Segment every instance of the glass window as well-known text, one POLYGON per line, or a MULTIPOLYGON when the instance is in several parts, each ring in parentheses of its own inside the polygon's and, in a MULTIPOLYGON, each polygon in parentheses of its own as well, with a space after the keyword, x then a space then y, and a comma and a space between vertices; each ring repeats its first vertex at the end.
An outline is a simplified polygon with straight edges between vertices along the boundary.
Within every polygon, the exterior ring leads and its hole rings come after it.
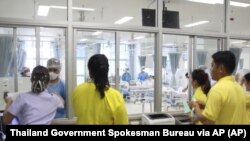
POLYGON ((36 52, 36 46, 35 29, 33 28, 17 28, 17 62, 18 80, 18 91, 26 91, 31 90, 31 88, 30 75, 33 70, 33 68, 37 65, 36 62, 36 57, 37 59, 36 52))
POLYGON ((230 42, 230 46, 229 50, 233 52, 235 54, 236 58, 236 67, 234 73, 236 77, 237 75, 236 80, 240 83, 243 77, 246 73, 250 72, 250 53, 250 42, 247 40, 231 39, 230 42))
POLYGON ((111 32, 101 31, 77 31, 76 36, 76 46, 75 50, 76 54, 76 60, 77 64, 76 69, 77 85, 84 82, 88 81, 90 79, 87 64, 90 57, 95 54, 104 54, 108 57, 109 63, 109 73, 108 75, 110 83, 114 88, 115 84, 115 34, 111 32))
POLYGON ((149 112, 153 112, 154 92, 154 55, 155 41, 155 37, 153 33, 146 33, 120 32, 120 56, 119 60, 120 64, 119 70, 120 74, 120 82, 119 87, 122 94, 126 102, 127 110, 129 114, 149 112))
POLYGON ((218 46, 218 41, 220 40, 216 39, 208 38, 204 38, 198 37, 196 41, 196 48, 194 50, 194 69, 198 69, 197 68, 205 70, 205 71, 208 75, 210 80, 210 84, 212 85, 216 82, 213 80, 212 81, 210 70, 211 66, 212 58, 211 56, 216 52, 217 52, 219 47, 218 46))
POLYGON ((250 15, 249 17, 250 9, 250 1, 246 0, 231 0, 230 3, 230 10, 229 17, 230 15, 229 28, 230 32, 232 33, 244 35, 249 35, 250 31, 249 22, 250 15))
POLYGON ((217 39, 201 38, 196 38, 196 47, 194 51, 194 69, 199 68, 205 68, 209 69, 211 65, 212 59, 212 54, 214 54, 218 49, 217 44, 218 46, 218 41, 217 39))
POLYGON ((40 64, 44 66, 47 66, 47 60, 51 58, 56 58, 60 60, 62 66, 60 74, 60 77, 65 80, 65 29, 59 28, 48 28, 40 27, 40 64))
POLYGON ((133 26, 151 25, 155 26, 156 16, 156 12, 157 1, 147 0, 92 0, 73 0, 73 21, 77 21, 87 23, 95 23, 109 25, 133 26), (147 9, 143 12, 142 13, 143 10, 141 9, 147 9), (143 20, 144 19, 144 22, 142 22, 143 20), (144 18, 143 17, 144 14, 144 18))
POLYGON ((53 20, 66 21, 67 19, 67 0, 1 0, 0 3, 0 17, 5 18, 13 18, 28 19, 47 20, 53 20))
POLYGON ((0 110, 4 110, 5 106, 5 101, 4 103, 3 98, 4 92, 14 92, 14 71, 13 62, 14 56, 13 45, 13 29, 11 28, 4 28, 0 27, 0 98, 0 110))
POLYGON ((185 75, 188 71, 188 53, 189 37, 187 36, 169 35, 165 34, 163 35, 162 56, 162 102, 163 110, 166 111, 173 111, 180 110, 178 106, 182 100, 187 101, 188 97, 188 90, 186 89, 188 84, 188 80, 185 76, 185 75))
POLYGON ((165 3, 165 12, 163 12, 163 27, 170 28, 177 28, 179 24, 179 28, 183 30, 194 31, 218 33, 224 33, 223 29, 224 25, 223 20, 224 7, 223 2, 222 0, 212 1, 213 0, 205 2, 203 1, 205 0, 172 0, 170 1, 164 1, 165 3), (168 22, 168 19, 172 19, 170 20, 168 22))

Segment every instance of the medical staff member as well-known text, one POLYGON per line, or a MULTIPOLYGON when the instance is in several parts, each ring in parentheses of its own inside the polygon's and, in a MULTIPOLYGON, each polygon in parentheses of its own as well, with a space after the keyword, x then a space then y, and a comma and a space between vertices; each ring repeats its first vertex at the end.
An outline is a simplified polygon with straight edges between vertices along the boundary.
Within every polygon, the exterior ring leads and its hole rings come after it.
POLYGON ((55 58, 52 58, 47 61, 47 67, 49 72, 50 78, 49 85, 48 83, 47 90, 51 93, 52 93, 56 94, 61 97, 65 102, 64 108, 58 108, 57 111, 55 118, 66 118, 66 108, 65 110, 66 104, 66 96, 65 83, 61 80, 59 76, 61 71, 61 65, 60 60, 55 58))

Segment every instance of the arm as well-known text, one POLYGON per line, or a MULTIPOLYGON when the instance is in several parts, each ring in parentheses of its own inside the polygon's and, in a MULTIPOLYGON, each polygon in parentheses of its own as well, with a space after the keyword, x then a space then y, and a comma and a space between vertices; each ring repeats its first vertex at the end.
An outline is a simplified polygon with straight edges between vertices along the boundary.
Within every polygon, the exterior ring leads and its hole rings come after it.
POLYGON ((194 103, 193 105, 195 109, 196 118, 195 116, 194 121, 200 121, 204 124, 211 125, 215 124, 215 122, 209 119, 202 115, 202 112, 198 103, 194 103))
POLYGON ((56 100, 57 98, 58 104, 58 108, 64 108, 65 101, 63 99, 60 95, 56 94, 52 94, 54 97, 55 95, 56 100))
POLYGON ((125 106, 125 105, 123 102, 116 110, 114 116, 114 125, 129 124, 127 112, 125 106))
POLYGON ((12 98, 10 97, 6 97, 5 99, 6 105, 3 115, 3 122, 4 124, 8 124, 12 121, 15 116, 11 114, 11 113, 7 111, 10 106, 12 103, 12 98))

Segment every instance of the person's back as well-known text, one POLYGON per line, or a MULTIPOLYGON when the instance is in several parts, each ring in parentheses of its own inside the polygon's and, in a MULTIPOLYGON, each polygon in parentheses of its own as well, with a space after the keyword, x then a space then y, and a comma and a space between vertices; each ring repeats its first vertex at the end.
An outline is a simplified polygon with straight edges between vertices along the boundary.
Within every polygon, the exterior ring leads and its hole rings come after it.
POLYGON ((63 107, 63 102, 58 96, 54 94, 50 94, 46 89, 47 85, 49 81, 49 74, 48 70, 44 67, 42 66, 38 66, 36 67, 35 67, 32 73, 31 80, 32 84, 31 87, 31 91, 25 92, 22 93, 17 95, 15 99, 10 98, 12 97, 7 97, 5 98, 6 104, 6 109, 4 113, 4 123, 9 124, 16 116, 19 121, 19 124, 25 125, 34 124, 50 124, 55 115, 57 107, 63 107))
MULTIPOLYGON (((245 94, 243 89, 235 80, 232 75, 233 72, 236 66, 236 60, 235 56, 232 52, 228 51, 218 51, 212 55, 211 72, 211 76, 213 80, 218 81, 214 85, 209 91, 208 96, 207 102, 204 110, 200 118, 203 123, 210 124, 247 124, 246 105, 246 101, 245 94)), ((199 112, 199 109, 195 110, 199 112)))
POLYGON ((31 92, 22 93, 18 95, 14 101, 9 109, 9 111, 17 116, 19 120, 19 124, 23 125, 34 124, 50 124, 53 119, 54 119, 56 112, 56 110, 59 104, 59 98, 56 96, 52 94, 48 93, 47 89, 39 94, 35 94, 31 92))
POLYGON ((248 92, 245 94, 246 98, 246 106, 247 116, 248 124, 250 124, 250 94, 248 92))
POLYGON ((250 124, 250 73, 246 73, 243 77, 244 82, 243 80, 243 82, 245 89, 246 103, 247 114, 248 120, 248 124, 250 124))
POLYGON ((101 54, 97 54, 92 56, 89 60, 88 65, 89 73, 91 81, 82 84, 76 87, 73 93, 72 97, 73 109, 77 118, 77 124, 128 124, 128 118, 127 113, 123 99, 121 93, 110 86, 108 79, 108 75, 109 67, 108 60, 106 56, 101 54))
POLYGON ((125 113, 124 108, 125 110, 123 99, 121 93, 111 87, 106 91, 105 92, 105 96, 102 100, 98 91, 96 91, 96 88, 93 82, 88 82, 78 86, 75 90, 73 94, 73 107, 74 107, 77 118, 77 124, 127 124, 127 113, 125 113))
MULTIPOLYGON (((211 105, 211 104, 216 107, 221 107, 214 111, 216 112, 220 112, 220 113, 216 120, 215 124, 245 124, 246 119, 246 107, 245 103, 246 103, 244 92, 241 86, 236 82, 232 76, 227 76, 225 77, 220 79, 211 89, 208 95, 208 100, 209 98, 207 105, 211 105), (218 96, 220 101, 217 100, 218 96)), ((208 107, 206 107, 208 109, 204 112, 208 116, 210 116, 210 112, 207 111, 212 110, 208 107)))

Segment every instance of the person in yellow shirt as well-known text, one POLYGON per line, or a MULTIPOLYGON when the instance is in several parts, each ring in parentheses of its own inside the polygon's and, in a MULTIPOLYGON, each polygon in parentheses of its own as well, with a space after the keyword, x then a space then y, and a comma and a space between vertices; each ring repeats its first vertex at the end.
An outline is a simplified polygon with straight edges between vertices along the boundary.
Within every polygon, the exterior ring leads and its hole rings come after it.
MULTIPOLYGON (((200 109, 202 109, 203 110, 206 104, 207 99, 207 95, 211 87, 210 82, 208 75, 204 70, 200 69, 196 69, 192 71, 191 78, 192 86, 195 90, 195 92, 190 103, 190 105, 193 105, 194 102, 198 104, 200 109)), ((196 124, 201 124, 201 122, 196 122, 196 124)))
POLYGON ((218 51, 212 55, 211 71, 211 75, 213 80, 218 82, 209 90, 208 97, 205 108, 202 112, 198 104, 194 103, 195 111, 197 119, 198 120, 205 124, 247 124, 246 101, 245 94, 243 88, 237 83, 232 75, 236 65, 236 60, 235 56, 232 52, 228 51, 218 51))
POLYGON ((250 124, 250 73, 246 73, 248 74, 245 74, 243 80, 244 78, 244 83, 246 90, 246 104, 248 119, 248 124, 250 124))
POLYGON ((96 54, 89 58, 88 65, 89 73, 91 81, 78 85, 75 89, 72 96, 72 101, 73 109, 77 118, 76 123, 79 124, 104 124, 108 125, 121 124, 128 124, 128 117, 123 98, 121 93, 117 90, 111 87, 108 80, 108 75, 109 67, 108 60, 106 56, 102 54, 96 54))
POLYGON ((193 70, 192 75, 191 73, 192 85, 195 90, 195 92, 193 96, 193 100, 197 102, 202 110, 203 109, 204 109, 207 99, 207 95, 211 87, 210 82, 208 75, 204 70, 200 69, 195 69, 197 70, 193 70))

